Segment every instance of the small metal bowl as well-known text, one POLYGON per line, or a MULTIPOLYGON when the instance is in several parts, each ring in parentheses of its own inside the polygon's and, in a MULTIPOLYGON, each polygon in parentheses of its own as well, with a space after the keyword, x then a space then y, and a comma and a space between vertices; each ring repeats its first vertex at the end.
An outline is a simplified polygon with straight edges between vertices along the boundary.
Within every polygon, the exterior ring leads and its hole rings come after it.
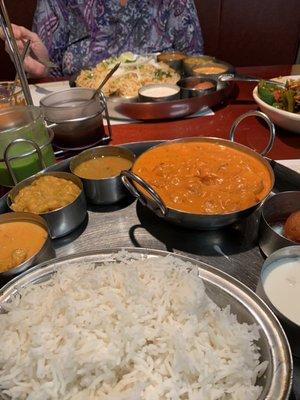
POLYGON ((170 52, 166 52, 160 53, 157 57, 157 61, 159 62, 163 62, 168 65, 172 68, 180 73, 182 72, 183 68, 183 59, 187 57, 184 53, 177 51, 168 51, 170 52))
POLYGON ((48 224, 50 235, 52 239, 64 236, 76 229, 85 219, 87 211, 86 201, 81 180, 76 176, 70 173, 64 172, 45 172, 43 173, 39 173, 21 182, 17 185, 8 193, 7 200, 7 205, 11 210, 11 205, 15 197, 21 189, 31 184, 35 180, 41 176, 48 175, 53 176, 71 181, 79 187, 81 191, 77 198, 71 203, 56 210, 40 214, 39 215, 45 219, 48 224))
POLYGON ((214 63, 213 62, 209 63, 200 65, 197 65, 192 68, 192 72, 191 75, 194 76, 204 76, 217 77, 222 74, 227 73, 231 70, 229 64, 216 62, 214 63))
POLYGON ((267 199, 263 204, 260 224, 259 239, 259 245, 264 254, 268 256, 277 250, 287 246, 299 245, 300 244, 285 237, 283 233, 284 223, 290 214, 300 209, 300 191, 291 191, 289 192, 282 192, 274 195, 267 199))
MULTIPOLYGON (((281 269, 284 263, 293 260, 299 261, 299 269, 300 267, 300 246, 291 246, 289 247, 281 248, 270 255, 266 260, 263 265, 261 270, 260 279, 257 287, 256 292, 267 304, 279 319, 286 333, 290 343, 292 353, 298 357, 300 357, 300 343, 299 339, 300 335, 300 325, 292 321, 275 306, 271 299, 268 296, 264 288, 264 283, 269 273, 280 264, 281 269)), ((280 291, 280 296, 286 296, 289 294, 284 291, 280 291)))
POLYGON ((93 96, 96 90, 89 88, 76 87, 51 93, 41 99, 40 104, 45 116, 48 127, 52 129, 54 133, 54 142, 57 147, 68 150, 81 150, 93 146, 102 142, 106 142, 111 137, 110 126, 108 123, 108 129, 109 133, 107 136, 103 123, 103 115, 109 123, 109 117, 104 96, 93 96))
POLYGON ((33 266, 42 262, 47 261, 55 257, 55 251, 53 247, 49 232, 48 226, 44 219, 38 215, 33 214, 29 213, 17 212, 7 213, 0 215, 0 225, 4 223, 16 222, 23 221, 29 222, 41 226, 47 233, 47 237, 45 242, 39 251, 31 257, 22 263, 15 267, 3 272, 0 272, 0 277, 10 277, 18 274, 28 269, 33 266))
MULTIPOLYGON (((129 194, 122 182, 121 174, 107 178, 95 179, 79 178, 82 180, 85 193, 87 200, 93 204, 100 205, 107 205, 116 203, 129 194)), ((71 160, 69 168, 72 173, 77 176, 75 170, 78 165, 85 161, 95 158, 106 156, 120 156, 134 162, 135 156, 131 151, 123 147, 111 146, 100 146, 95 148, 89 149, 79 154, 71 160)))
POLYGON ((170 101, 175 100, 180 98, 180 90, 179 86, 172 84, 163 83, 161 84, 152 84, 146 85, 139 89, 139 97, 140 101, 145 102, 159 102, 170 101), (159 94, 159 90, 168 90, 172 93, 168 95, 161 95, 159 94))
POLYGON ((206 63, 211 62, 212 62, 216 59, 214 57, 206 55, 190 55, 192 56, 187 56, 183 61, 183 71, 186 76, 188 76, 192 75, 192 68, 198 65, 208 64, 206 63))
POLYGON ((178 81, 177 84, 180 87, 181 91, 181 98, 186 98, 203 96, 204 95, 215 91, 217 87, 217 81, 213 79, 209 78, 192 76, 190 77, 184 78, 178 81), (203 82, 208 82, 212 84, 211 88, 201 89, 194 87, 198 84, 203 82))

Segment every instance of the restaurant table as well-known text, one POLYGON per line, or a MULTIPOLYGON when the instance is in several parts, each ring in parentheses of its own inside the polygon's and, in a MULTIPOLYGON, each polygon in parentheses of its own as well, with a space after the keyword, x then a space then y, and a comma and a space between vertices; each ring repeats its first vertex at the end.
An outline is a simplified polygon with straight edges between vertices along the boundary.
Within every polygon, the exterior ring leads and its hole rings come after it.
MULTIPOLYGON (((237 82, 236 87, 236 97, 230 99, 227 103, 213 108, 214 115, 168 121, 152 122, 122 125, 113 125, 113 133, 112 144, 119 144, 129 142, 152 140, 163 140, 195 136, 210 136, 224 138, 228 138, 229 131, 232 124, 235 119, 242 114, 250 110, 257 110, 259 109, 252 96, 252 92, 256 84, 251 82, 237 82)), ((241 143, 246 145, 256 150, 261 150, 266 146, 268 135, 268 130, 265 124, 253 117, 243 121, 239 126, 237 130, 237 140, 241 143)), ((300 159, 300 136, 292 132, 276 127, 276 132, 277 136, 273 148, 267 156, 273 159, 300 159)), ((242 67, 236 69, 237 73, 268 79, 278 76, 290 75, 293 66, 278 66, 242 67)))
MULTIPOLYGON (((214 115, 163 121, 122 124, 112 126, 112 139, 110 143, 115 145, 124 143, 154 140, 165 140, 185 137, 202 136, 210 137, 228 138, 230 128, 237 117, 250 110, 257 110, 259 109, 252 96, 252 92, 256 84, 249 82, 237 82, 235 86, 235 95, 226 101, 226 103, 213 107, 214 115)), ((268 140, 268 128, 262 121, 254 117, 244 119, 237 129, 237 141, 258 151, 264 148, 268 140)), ((277 160, 292 159, 300 159, 300 135, 280 128, 276 126, 276 137, 274 145, 267 157, 277 160)), ((282 65, 272 66, 244 67, 236 68, 237 74, 244 74, 266 79, 270 79, 274 77, 300 73, 300 66, 282 65)), ((300 387, 297 387, 291 397, 292 400, 300 398, 300 387)), ((295 374, 300 375, 300 366, 299 359, 295 362, 295 374)), ((0 187, 0 197, 7 189, 0 187)), ((68 157, 75 153, 69 152, 62 157, 68 157)), ((45 82, 51 79, 43 79, 38 82, 45 82)))
MULTIPOLYGON (((252 82, 237 82, 233 94, 225 104, 221 104, 213 108, 214 115, 163 121, 130 123, 131 124, 121 124, 112 126, 112 139, 110 143, 115 145, 125 143, 152 140, 166 140, 184 137, 200 136, 213 137, 228 138, 230 128, 235 119, 242 114, 250 110, 258 110, 259 108, 253 99, 252 92, 256 84, 252 82)), ((245 145, 258 151, 264 148, 268 139, 268 129, 264 122, 254 117, 243 120, 237 129, 236 140, 245 145)), ((290 159, 300 159, 300 135, 280 128, 276 126, 276 139, 272 150, 269 152, 268 157, 277 160, 290 159)), ((278 76, 284 76, 293 73, 300 73, 300 65, 296 66, 286 65, 278 65, 276 66, 240 67, 236 69, 236 73, 241 74, 250 75, 255 77, 269 79, 278 76)), ((46 78, 38 81, 43 82, 57 80, 57 78, 46 78)), ((7 190, 0 186, 0 196, 4 194, 7 190)), ((67 152, 62 157, 70 157, 73 152, 67 152)))

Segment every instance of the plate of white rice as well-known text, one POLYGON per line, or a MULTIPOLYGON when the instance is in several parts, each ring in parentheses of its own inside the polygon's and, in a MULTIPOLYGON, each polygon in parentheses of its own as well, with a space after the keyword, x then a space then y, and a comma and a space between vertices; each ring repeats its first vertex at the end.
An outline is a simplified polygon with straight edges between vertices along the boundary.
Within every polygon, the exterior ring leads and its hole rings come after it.
POLYGON ((291 384, 292 364, 289 346, 279 323, 267 306, 248 288, 228 275, 197 260, 156 250, 140 249, 117 249, 92 252, 56 259, 33 268, 7 284, 0 293, 0 398, 15 400, 90 400, 227 400, 288 399, 291 384))

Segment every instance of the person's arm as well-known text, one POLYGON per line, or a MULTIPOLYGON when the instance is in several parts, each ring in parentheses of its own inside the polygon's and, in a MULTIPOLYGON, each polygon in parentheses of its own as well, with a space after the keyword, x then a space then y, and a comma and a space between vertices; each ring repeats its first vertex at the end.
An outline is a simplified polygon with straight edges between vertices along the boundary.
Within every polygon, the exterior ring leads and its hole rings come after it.
POLYGON ((168 7, 169 15, 167 33, 168 31, 174 45, 174 49, 189 54, 203 54, 203 39, 196 8, 193 0, 187 0, 183 1, 171 0, 168 7))
POLYGON ((68 16, 64 0, 38 0, 33 23, 33 30, 39 36, 46 47, 51 61, 60 66, 56 69, 51 69, 50 72, 53 75, 62 75, 62 65, 64 52, 67 46, 69 37, 68 22, 68 16))

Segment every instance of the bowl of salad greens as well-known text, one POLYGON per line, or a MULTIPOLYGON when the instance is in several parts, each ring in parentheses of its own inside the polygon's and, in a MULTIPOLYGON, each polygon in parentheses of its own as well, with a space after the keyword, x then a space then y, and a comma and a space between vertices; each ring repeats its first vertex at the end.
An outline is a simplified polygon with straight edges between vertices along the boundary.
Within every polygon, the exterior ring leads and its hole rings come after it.
POLYGON ((261 80, 253 91, 253 95, 254 99, 264 113, 268 115, 271 120, 277 125, 287 130, 300 134, 300 75, 293 75, 272 79, 280 82, 284 82, 286 86, 279 85, 267 81, 261 80))

